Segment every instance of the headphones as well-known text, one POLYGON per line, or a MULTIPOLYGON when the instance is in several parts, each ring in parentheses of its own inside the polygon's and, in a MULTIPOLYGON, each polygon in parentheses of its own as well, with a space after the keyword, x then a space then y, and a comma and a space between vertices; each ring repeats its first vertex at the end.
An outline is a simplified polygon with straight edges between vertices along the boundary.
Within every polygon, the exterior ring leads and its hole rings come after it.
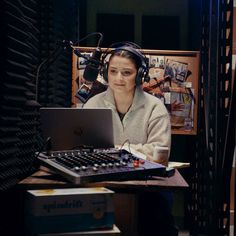
POLYGON ((101 72, 102 76, 103 76, 104 80, 108 81, 108 75, 109 59, 108 62, 104 62, 106 57, 110 54, 111 56, 115 53, 119 51, 126 51, 130 53, 135 56, 135 61, 138 61, 139 66, 135 80, 135 83, 137 86, 142 84, 144 82, 149 82, 150 80, 149 73, 149 69, 148 60, 146 56, 140 52, 140 48, 135 44, 130 42, 125 42, 124 45, 117 47, 114 49, 110 50, 104 54, 102 61, 103 61, 103 68, 101 72))

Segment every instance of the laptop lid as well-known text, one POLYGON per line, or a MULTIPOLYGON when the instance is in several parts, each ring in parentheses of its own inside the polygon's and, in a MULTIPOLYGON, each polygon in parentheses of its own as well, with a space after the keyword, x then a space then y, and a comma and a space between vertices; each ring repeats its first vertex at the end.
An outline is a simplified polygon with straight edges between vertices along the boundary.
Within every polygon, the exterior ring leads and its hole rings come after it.
POLYGON ((40 108, 41 127, 44 139, 51 138, 51 150, 65 150, 78 149, 84 146, 90 146, 94 148, 113 148, 114 146, 113 128, 112 121, 112 110, 107 108, 60 108, 40 108))

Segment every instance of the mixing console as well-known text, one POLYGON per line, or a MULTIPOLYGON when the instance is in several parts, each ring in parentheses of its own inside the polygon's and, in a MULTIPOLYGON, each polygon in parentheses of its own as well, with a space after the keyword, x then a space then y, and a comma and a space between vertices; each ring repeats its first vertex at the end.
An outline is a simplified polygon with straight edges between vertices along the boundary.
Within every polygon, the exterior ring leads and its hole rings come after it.
POLYGON ((164 176, 166 171, 165 167, 159 164, 145 160, 137 156, 136 156, 125 150, 111 149, 96 149, 92 150, 70 150, 49 152, 51 154, 47 154, 43 152, 39 154, 38 158, 42 164, 50 168, 63 176, 70 181, 76 184, 81 184, 100 181, 121 180, 141 179, 145 179, 151 176, 164 176))

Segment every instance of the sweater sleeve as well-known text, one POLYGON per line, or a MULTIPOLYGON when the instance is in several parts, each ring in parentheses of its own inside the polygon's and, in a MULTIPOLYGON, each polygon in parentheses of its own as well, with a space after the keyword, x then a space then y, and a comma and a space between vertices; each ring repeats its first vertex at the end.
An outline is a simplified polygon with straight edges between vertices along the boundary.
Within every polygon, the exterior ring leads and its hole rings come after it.
POLYGON ((159 163, 164 165, 167 166, 170 152, 171 144, 171 128, 169 115, 170 114, 166 113, 160 116, 153 118, 155 119, 150 119, 148 129, 148 133, 147 142, 144 144, 131 144, 131 147, 140 152, 146 155, 148 160, 153 160, 153 155, 154 149, 156 146, 168 148, 169 151, 167 155, 160 160, 159 159, 159 163))

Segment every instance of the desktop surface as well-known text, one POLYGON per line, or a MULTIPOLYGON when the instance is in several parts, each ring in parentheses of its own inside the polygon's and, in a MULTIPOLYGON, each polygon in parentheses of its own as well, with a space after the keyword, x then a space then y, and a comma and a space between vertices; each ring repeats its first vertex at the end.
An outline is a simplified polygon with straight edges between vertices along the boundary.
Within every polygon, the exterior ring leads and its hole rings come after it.
MULTIPOLYGON (((166 189, 173 190, 184 189, 190 187, 186 181, 177 169, 172 177, 153 177, 152 179, 142 180, 115 181, 104 181, 85 184, 79 186, 88 187, 96 187, 94 186, 113 188, 122 190, 147 191, 145 190, 152 191, 166 189)), ((40 169, 28 177, 19 182, 18 187, 28 189, 58 188, 77 187, 79 185, 69 182, 61 176, 42 166, 41 165, 40 169)))

